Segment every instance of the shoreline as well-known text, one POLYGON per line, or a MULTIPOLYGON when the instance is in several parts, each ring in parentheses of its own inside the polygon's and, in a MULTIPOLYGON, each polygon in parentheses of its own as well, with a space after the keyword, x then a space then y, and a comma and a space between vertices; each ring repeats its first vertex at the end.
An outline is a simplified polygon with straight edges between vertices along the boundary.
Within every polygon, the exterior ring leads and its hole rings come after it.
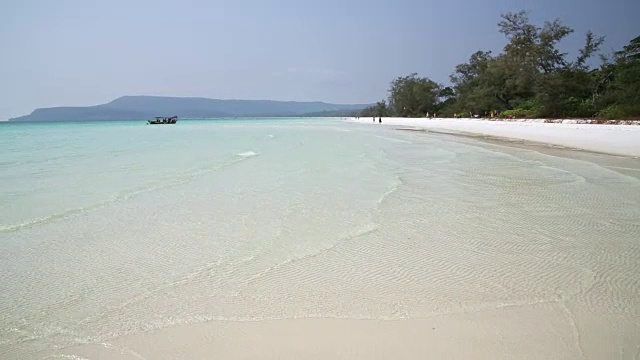
POLYGON ((484 146, 495 146, 534 151, 541 154, 575 160, 591 162, 600 166, 624 175, 640 180, 640 159, 636 157, 599 152, 589 150, 572 148, 540 142, 469 133, 441 131, 399 127, 394 130, 409 131, 435 134, 449 136, 461 139, 467 139, 482 142, 484 146))
MULTIPOLYGON (((547 123, 544 119, 499 121, 459 118, 461 119, 425 118, 396 118, 384 117, 381 124, 376 121, 375 125, 383 125, 409 128, 403 130, 423 130, 453 135, 472 136, 470 137, 483 136, 511 140, 521 140, 541 144, 553 145, 568 148, 612 155, 632 157, 636 158, 640 157, 640 125, 583 124, 575 122, 567 123, 547 123)), ((365 124, 372 124, 371 117, 357 119, 350 117, 349 122, 365 124)))
POLYGON ((66 357, 80 359, 100 359, 123 360, 188 358, 193 359, 220 358, 231 359, 242 358, 281 359, 387 359, 392 358, 415 359, 423 358, 492 359, 497 357, 532 359, 541 357, 547 359, 577 359, 581 345, 571 338, 544 331, 533 331, 543 322, 571 333, 570 324, 564 322, 562 305, 542 303, 529 306, 509 306, 447 314, 440 314, 429 317, 391 320, 334 318, 309 318, 245 321, 212 321, 182 325, 118 337, 108 342, 78 345, 55 350, 45 350, 38 355, 43 358, 66 357), (524 353, 519 348, 525 338, 546 344, 545 348, 538 347, 536 352, 524 353), (487 334, 479 339, 478 333, 487 334), (522 326, 522 322, 527 322, 528 326, 522 326))

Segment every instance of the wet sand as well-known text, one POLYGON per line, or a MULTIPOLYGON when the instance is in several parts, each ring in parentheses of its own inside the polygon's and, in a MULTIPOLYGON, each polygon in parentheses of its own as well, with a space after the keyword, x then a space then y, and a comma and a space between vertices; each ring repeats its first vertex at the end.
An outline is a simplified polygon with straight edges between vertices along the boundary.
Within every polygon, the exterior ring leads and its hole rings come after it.
POLYGON ((417 128, 397 127, 396 129, 401 131, 426 132, 461 138, 467 138, 473 141, 480 141, 484 143, 500 146, 512 147, 534 151, 547 155, 591 162, 622 174, 640 179, 640 158, 633 156, 618 155, 581 149, 577 149, 540 142, 469 133, 432 130, 417 128))

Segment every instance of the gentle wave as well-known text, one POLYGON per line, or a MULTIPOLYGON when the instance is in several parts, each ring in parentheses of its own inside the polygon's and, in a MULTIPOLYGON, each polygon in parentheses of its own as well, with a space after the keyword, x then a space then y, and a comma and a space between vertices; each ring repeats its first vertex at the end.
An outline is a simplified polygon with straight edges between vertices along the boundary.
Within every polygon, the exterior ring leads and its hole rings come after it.
POLYGON ((387 191, 382 194, 377 200, 377 204, 381 204, 385 199, 393 193, 397 191, 399 187, 403 184, 402 179, 398 176, 396 176, 393 181, 389 186, 387 191))
POLYGON ((234 158, 218 165, 209 168, 193 171, 179 178, 170 179, 157 183, 150 187, 134 190, 124 194, 117 195, 109 199, 92 204, 87 206, 71 209, 44 217, 33 219, 22 223, 14 224, 0 225, 0 233, 17 231, 22 229, 50 223, 69 218, 69 217, 109 206, 115 203, 125 201, 137 196, 143 194, 153 191, 161 190, 184 184, 208 173, 222 169, 258 155, 258 154, 252 151, 249 151, 236 154, 234 158))
POLYGON ((90 359, 76 355, 56 354, 49 356, 44 360, 49 359, 61 359, 80 360, 90 360, 90 359))
POLYGON ((236 155, 238 156, 246 158, 257 156, 258 154, 252 151, 246 151, 248 152, 243 152, 236 155))

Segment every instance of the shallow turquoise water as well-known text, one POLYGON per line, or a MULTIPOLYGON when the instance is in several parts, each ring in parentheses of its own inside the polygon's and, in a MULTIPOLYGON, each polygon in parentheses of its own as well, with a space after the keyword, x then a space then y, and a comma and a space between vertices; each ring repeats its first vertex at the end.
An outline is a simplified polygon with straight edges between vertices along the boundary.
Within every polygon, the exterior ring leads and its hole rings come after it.
POLYGON ((30 123, 16 123, 2 124, 0 128, 0 184, 0 200, 4 205, 0 211, 0 231, 9 231, 51 221, 123 200, 141 193, 189 181, 203 173, 214 171, 261 152, 282 151, 291 143, 296 144, 298 133, 281 131, 283 124, 313 126, 313 120, 260 120, 209 121, 182 121, 176 126, 149 126, 142 122, 30 123), (276 141, 270 131, 279 133, 276 141))

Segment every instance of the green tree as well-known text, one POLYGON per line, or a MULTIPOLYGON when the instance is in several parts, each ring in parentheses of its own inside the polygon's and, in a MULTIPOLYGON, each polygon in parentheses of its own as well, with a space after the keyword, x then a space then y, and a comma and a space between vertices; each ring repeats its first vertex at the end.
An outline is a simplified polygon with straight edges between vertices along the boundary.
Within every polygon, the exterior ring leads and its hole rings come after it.
POLYGON ((605 89, 600 102, 600 110, 598 115, 609 118, 636 118, 640 117, 640 36, 631 40, 630 43, 621 50, 614 53, 614 62, 607 64, 603 67, 603 71, 608 71, 600 76, 605 80, 605 89))
POLYGON ((599 49, 604 40, 602 37, 596 38, 593 33, 589 31, 586 36, 585 44, 575 61, 569 62, 565 60, 565 56, 563 53, 560 61, 563 65, 553 71, 541 73, 536 83, 536 101, 539 105, 539 111, 538 115, 548 117, 590 117, 596 114, 595 94, 600 80, 594 75, 587 64, 588 59, 592 57, 599 49))
POLYGON ((455 112, 461 113, 474 112, 472 113, 482 112, 494 106, 496 102, 494 95, 487 91, 482 82, 489 66, 495 60, 492 56, 490 51, 478 51, 471 55, 469 62, 457 65, 453 74, 451 74, 450 79, 456 94, 456 103, 454 107, 455 112))
MULTIPOLYGON (((566 59, 567 54, 558 50, 558 43, 575 30, 563 25, 559 19, 546 23, 541 27, 531 24, 527 12, 521 11, 516 13, 505 13, 498 24, 499 30, 508 40, 502 53, 491 59, 484 58, 482 70, 474 77, 472 82, 466 82, 467 88, 459 86, 460 103, 475 112, 489 110, 493 108, 504 110, 521 109, 514 113, 518 116, 559 116, 566 114, 573 116, 587 116, 594 113, 595 109, 592 99, 592 81, 586 61, 597 52, 603 40, 588 31, 585 45, 576 60, 571 62, 566 59)), ((466 79, 461 74, 469 65, 464 63, 456 68, 457 78, 466 79)))
POLYGON ((619 61, 626 62, 634 61, 636 60, 640 60, 640 35, 630 41, 629 45, 623 47, 623 50, 619 51, 615 53, 619 61))
POLYGON ((376 103, 374 107, 374 112, 375 116, 379 116, 380 117, 385 116, 389 116, 390 114, 385 100, 381 100, 376 103))
POLYGON ((373 117, 390 116, 391 114, 385 100, 377 101, 376 104, 366 108, 361 111, 359 115, 363 117, 373 117))
POLYGON ((567 66, 566 55, 557 49, 557 43, 565 37, 573 32, 569 27, 565 26, 557 19, 552 22, 546 22, 543 27, 538 27, 530 23, 528 15, 524 10, 516 13, 507 13, 502 15, 502 20, 498 23, 499 31, 507 37, 508 41, 503 52, 487 68, 486 75, 481 83, 486 88, 485 92, 493 94, 500 103, 502 108, 508 110, 512 109, 520 103, 526 102, 535 95, 537 86, 545 74, 557 73, 567 66))
POLYGON ((640 36, 631 40, 629 44, 613 54, 612 61, 600 54, 602 63, 598 68, 592 69, 590 59, 599 53, 605 38, 596 36, 590 31, 586 33, 585 42, 575 59, 568 59, 568 55, 560 50, 559 43, 575 31, 557 19, 545 22, 542 26, 533 25, 530 21, 526 11, 502 14, 498 29, 508 40, 501 53, 495 55, 488 51, 478 51, 472 54, 468 62, 457 65, 450 77, 452 87, 445 87, 425 77, 418 77, 416 73, 397 78, 390 85, 388 103, 381 102, 367 110, 372 114, 387 113, 402 116, 423 116, 427 113, 449 114, 460 113, 483 113, 494 110, 503 111, 505 115, 524 117, 586 117, 599 116, 611 118, 640 117, 640 36))
POLYGON ((434 113, 438 108, 438 103, 440 91, 443 86, 427 78, 418 77, 415 72, 407 76, 399 77, 392 81, 389 91, 389 104, 395 114, 404 117, 416 117, 425 116, 426 113, 434 113))

